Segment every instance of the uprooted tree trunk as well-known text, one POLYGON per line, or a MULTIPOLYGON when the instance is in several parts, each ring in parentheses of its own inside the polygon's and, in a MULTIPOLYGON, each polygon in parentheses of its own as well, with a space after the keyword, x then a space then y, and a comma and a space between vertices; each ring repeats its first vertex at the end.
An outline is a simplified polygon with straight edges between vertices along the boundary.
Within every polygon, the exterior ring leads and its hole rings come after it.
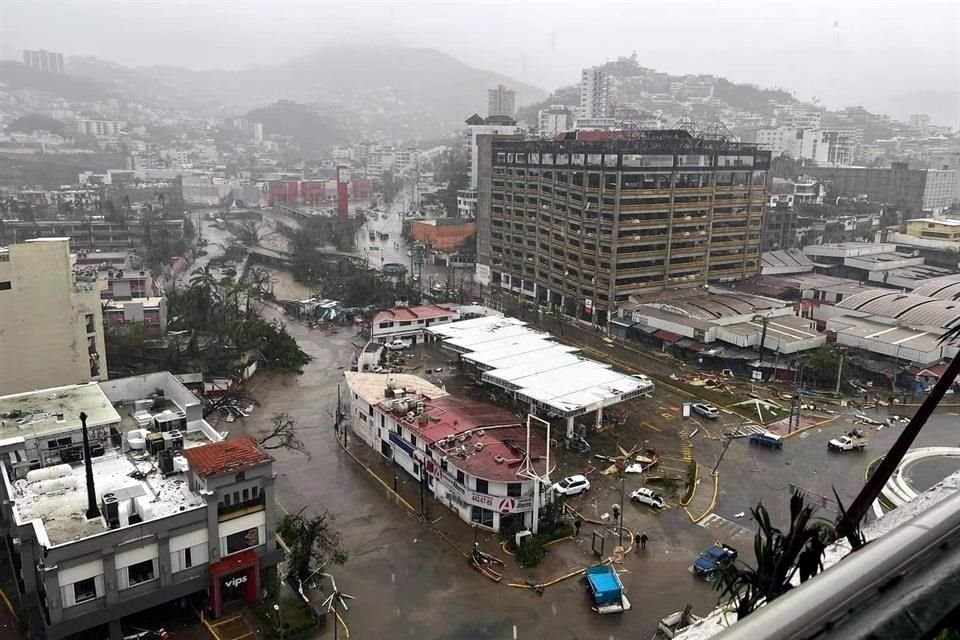
POLYGON ((296 430, 296 420, 287 413, 278 413, 271 418, 271 426, 269 430, 256 436, 256 441, 262 448, 268 450, 285 449, 305 454, 309 460, 311 456, 304 443, 298 438, 296 430))
POLYGON ((341 544, 341 536, 332 526, 333 516, 326 511, 312 516, 305 514, 306 506, 295 514, 287 514, 278 523, 277 532, 289 549, 286 560, 288 569, 288 575, 295 585, 303 586, 310 579, 311 575, 320 571, 331 562, 342 566, 348 558, 341 544))

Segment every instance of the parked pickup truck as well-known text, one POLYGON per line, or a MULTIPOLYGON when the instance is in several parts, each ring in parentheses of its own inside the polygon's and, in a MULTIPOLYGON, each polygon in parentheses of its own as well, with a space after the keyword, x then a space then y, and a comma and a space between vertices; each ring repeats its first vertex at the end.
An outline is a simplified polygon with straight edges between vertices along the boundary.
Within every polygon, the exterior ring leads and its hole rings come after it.
POLYGON ((728 545, 718 543, 698 556, 693 565, 694 574, 708 578, 713 576, 717 570, 730 563, 736 560, 738 553, 736 549, 728 545))
POLYGON ((867 443, 866 439, 862 438, 854 438, 846 435, 835 439, 830 440, 828 443, 828 449, 832 451, 850 451, 855 450, 862 451, 866 449, 867 443))

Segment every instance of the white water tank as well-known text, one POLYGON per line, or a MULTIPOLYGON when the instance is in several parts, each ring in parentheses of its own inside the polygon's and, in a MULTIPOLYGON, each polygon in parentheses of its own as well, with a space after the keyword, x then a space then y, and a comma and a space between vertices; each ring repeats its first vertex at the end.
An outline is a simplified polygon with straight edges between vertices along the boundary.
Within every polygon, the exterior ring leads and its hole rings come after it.
POLYGON ((131 500, 124 500, 119 502, 118 510, 119 527, 125 527, 129 525, 131 506, 131 500))
POLYGON ((45 480, 37 482, 34 486, 34 492, 38 494, 44 494, 61 492, 70 489, 76 488, 78 484, 78 480, 76 476, 71 475, 62 477, 45 480))
POLYGON ((27 482, 31 483, 59 478, 66 476, 71 475, 72 471, 72 467, 68 464, 60 464, 33 470, 27 473, 26 478, 27 482))
POLYGON ((146 429, 136 429, 127 432, 127 442, 130 449, 137 450, 142 450, 146 448, 146 441, 145 439, 148 432, 146 429))
POLYGON ((189 463, 185 457, 181 455, 175 455, 173 459, 174 469, 176 472, 183 473, 187 472, 189 469, 189 463))
POLYGON ((136 511, 144 522, 154 519, 153 508, 150 503, 150 499, 145 495, 136 497, 136 511))

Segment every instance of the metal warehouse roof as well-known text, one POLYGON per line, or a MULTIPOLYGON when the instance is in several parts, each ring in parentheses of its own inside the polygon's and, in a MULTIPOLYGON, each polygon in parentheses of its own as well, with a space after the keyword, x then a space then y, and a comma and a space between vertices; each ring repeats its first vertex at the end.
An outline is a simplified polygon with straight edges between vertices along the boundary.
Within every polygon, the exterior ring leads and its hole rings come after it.
POLYGON ((557 343, 551 343, 532 352, 522 353, 515 350, 518 343, 530 348, 537 343, 528 339, 549 340, 550 335, 536 331, 518 319, 508 318, 482 317, 428 328, 428 333, 444 338, 444 346, 463 353, 463 358, 476 363, 494 364, 496 368, 483 373, 483 380, 517 394, 518 399, 538 405, 550 414, 571 417, 599 409, 653 391, 653 384, 615 371, 608 366, 573 354, 571 347, 557 343), (513 348, 513 356, 506 355, 513 348))
POLYGON ((501 341, 502 346, 473 353, 468 353, 461 355, 464 359, 473 363, 482 369, 505 367, 504 361, 519 357, 532 358, 539 358, 542 354, 538 353, 545 350, 557 351, 561 349, 567 352, 574 352, 579 351, 576 347, 561 345, 549 339, 549 336, 525 334, 501 341))
POLYGON ((710 294, 674 302, 666 303, 661 306, 661 310, 674 312, 678 310, 680 314, 703 320, 713 320, 726 317, 748 314, 765 309, 775 308, 782 305, 776 305, 772 303, 766 303, 753 296, 741 296, 730 294, 718 294, 710 293, 710 294))
POLYGON ((837 307, 897 320, 903 323, 932 327, 949 328, 960 324, 960 302, 933 298, 913 293, 909 294, 885 289, 872 289, 854 295, 840 302, 837 307))
POLYGON ((954 274, 930 280, 919 286, 914 289, 913 293, 917 295, 922 295, 945 300, 956 300, 960 299, 960 274, 954 274))

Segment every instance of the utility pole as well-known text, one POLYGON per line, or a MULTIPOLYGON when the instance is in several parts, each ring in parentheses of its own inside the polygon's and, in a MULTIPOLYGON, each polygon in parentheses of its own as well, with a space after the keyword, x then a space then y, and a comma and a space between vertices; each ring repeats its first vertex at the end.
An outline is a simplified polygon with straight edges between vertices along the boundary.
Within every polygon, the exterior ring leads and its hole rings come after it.
POLYGON ((623 547, 623 535, 624 501, 625 483, 627 459, 624 459, 624 468, 621 472, 620 485, 620 511, 618 521, 619 546, 623 547))
POLYGON ((836 382, 835 393, 839 395, 840 391, 841 382, 841 378, 844 356, 840 353, 839 358, 836 382))
POLYGON ((712 476, 716 476, 717 471, 724 456, 731 443, 736 436, 740 434, 740 431, 743 425, 743 421, 740 422, 735 432, 725 439, 723 448, 719 457, 711 473, 712 476))

